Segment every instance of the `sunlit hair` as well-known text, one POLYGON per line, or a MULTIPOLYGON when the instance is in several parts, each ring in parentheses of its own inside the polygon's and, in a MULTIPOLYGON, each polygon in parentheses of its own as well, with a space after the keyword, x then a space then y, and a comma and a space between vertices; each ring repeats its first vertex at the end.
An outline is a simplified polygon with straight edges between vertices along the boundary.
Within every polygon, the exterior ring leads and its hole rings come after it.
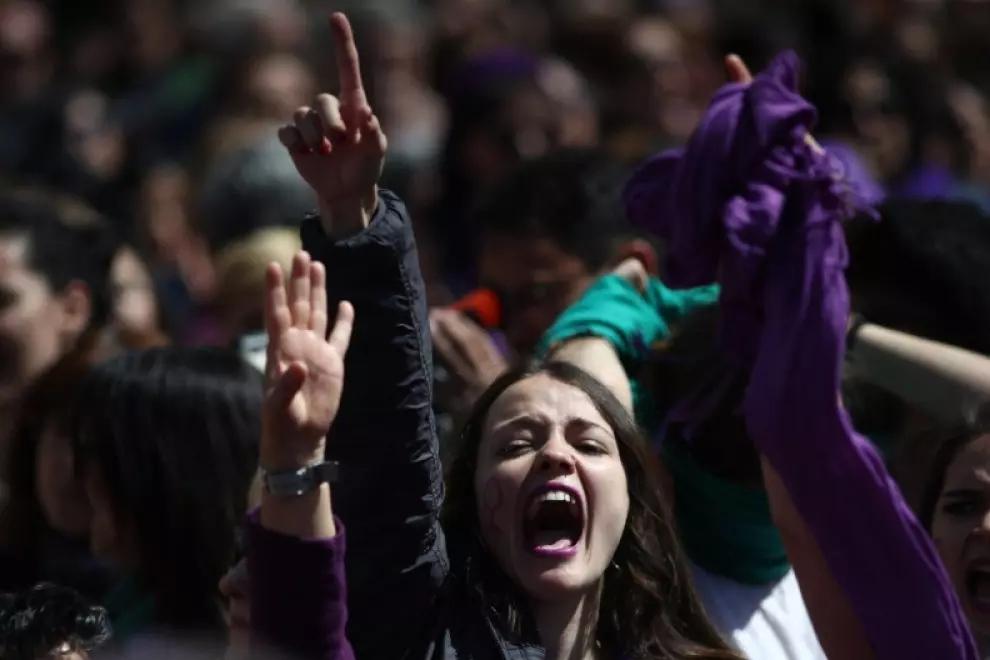
POLYGON ((34 660, 38 658, 57 657, 73 652, 84 653, 103 645, 110 637, 111 631, 107 613, 103 608, 89 604, 76 592, 67 588, 50 584, 40 584, 23 593, 0 595, 0 656, 6 660, 34 660))
POLYGON ((918 513, 919 520, 927 530, 931 531, 939 498, 945 486, 946 475, 952 463, 962 450, 973 441, 990 433, 990 402, 982 407, 972 418, 956 425, 950 429, 943 428, 925 433, 929 441, 937 443, 937 448, 929 464, 928 479, 922 492, 918 513))
POLYGON ((503 633, 512 638, 521 638, 530 625, 526 604, 527 598, 518 585, 512 583, 481 540, 474 483, 478 455, 486 420, 493 403, 514 384, 541 374, 585 392, 613 431, 626 474, 630 504, 626 526, 609 569, 604 574, 596 637, 606 657, 623 657, 631 660, 704 658, 737 660, 741 656, 730 650, 708 619, 692 582, 688 564, 675 534, 671 514, 662 494, 658 459, 638 431, 633 419, 609 390, 586 372, 568 363, 550 362, 509 371, 492 384, 477 402, 462 431, 448 475, 448 494, 444 511, 444 527, 451 539, 457 579, 474 589, 481 607, 491 614, 503 633), (455 552, 463 547, 464 557, 457 557, 455 552))

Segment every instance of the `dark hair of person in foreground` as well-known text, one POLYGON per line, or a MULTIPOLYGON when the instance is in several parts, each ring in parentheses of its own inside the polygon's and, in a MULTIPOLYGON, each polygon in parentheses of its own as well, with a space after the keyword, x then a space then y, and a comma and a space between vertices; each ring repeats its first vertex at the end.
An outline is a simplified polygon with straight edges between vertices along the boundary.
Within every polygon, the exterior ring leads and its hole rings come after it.
POLYGON ((235 558, 237 530, 246 512, 249 490, 257 468, 261 426, 262 375, 234 352, 221 349, 165 347, 128 353, 95 367, 85 379, 71 415, 70 432, 76 446, 77 464, 94 511, 89 535, 94 551, 127 573, 155 604, 152 628, 182 633, 220 633, 225 630, 218 583, 235 558))
POLYGON ((89 652, 104 644, 111 637, 111 630, 105 608, 88 604, 77 592, 65 587, 42 583, 22 593, 0 595, 0 656, 5 660, 36 660, 40 658, 58 658, 62 657, 87 658, 89 652))
POLYGON ((675 532, 669 506, 663 498, 659 462, 640 434, 633 419, 606 387, 578 367, 565 363, 550 362, 509 371, 494 383, 478 401, 463 430, 448 475, 448 490, 444 514, 444 528, 455 541, 451 546, 465 549, 465 555, 452 562, 463 585, 493 617, 496 626, 512 640, 531 635, 533 625, 527 610, 527 594, 509 578, 488 549, 481 536, 475 479, 483 430, 492 405, 511 387, 532 377, 544 376, 576 388, 588 396, 613 431, 628 484, 629 506, 626 523, 610 565, 604 574, 595 637, 605 658, 739 658, 728 647, 708 619, 692 583, 689 569, 675 532))

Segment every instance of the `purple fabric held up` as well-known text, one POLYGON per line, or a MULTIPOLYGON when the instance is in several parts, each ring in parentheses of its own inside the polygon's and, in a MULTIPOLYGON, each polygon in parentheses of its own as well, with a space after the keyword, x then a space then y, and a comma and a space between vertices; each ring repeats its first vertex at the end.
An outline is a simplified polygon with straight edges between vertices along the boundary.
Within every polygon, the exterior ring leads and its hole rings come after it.
POLYGON ((335 518, 337 536, 332 539, 305 540, 271 531, 260 525, 259 513, 255 510, 248 518, 248 556, 251 591, 251 633, 266 647, 308 660, 354 660, 354 653, 345 635, 347 619, 345 573, 344 563, 346 542, 343 524, 335 518))
MULTIPOLYGON (((721 88, 686 148, 652 157, 635 173, 624 192, 628 216, 637 225, 667 238, 670 248, 667 278, 675 289, 719 281, 722 285, 720 351, 742 369, 752 370, 744 406, 748 431, 761 452, 777 470, 864 628, 878 658, 978 659, 977 651, 963 613, 929 537, 908 508, 872 445, 854 432, 838 396, 850 300, 844 277, 847 255, 841 224, 855 202, 855 191, 835 176, 827 157, 809 146, 804 138, 817 116, 813 107, 797 94, 798 57, 790 53, 780 56, 749 85, 731 84, 721 88)), ((688 424, 699 411, 697 400, 692 407, 672 412, 688 424)))

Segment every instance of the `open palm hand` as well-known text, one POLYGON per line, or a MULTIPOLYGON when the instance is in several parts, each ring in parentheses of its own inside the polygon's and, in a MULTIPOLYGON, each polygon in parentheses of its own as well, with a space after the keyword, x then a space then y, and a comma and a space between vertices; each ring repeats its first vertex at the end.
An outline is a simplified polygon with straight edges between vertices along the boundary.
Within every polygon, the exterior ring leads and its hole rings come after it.
POLYGON ((277 263, 267 270, 265 317, 269 341, 266 371, 266 391, 264 405, 264 425, 261 452, 262 465, 267 469, 302 467, 323 460, 326 435, 338 412, 344 381, 344 360, 353 327, 354 311, 350 303, 342 302, 337 311, 332 331, 327 339, 328 319, 325 269, 321 263, 312 262, 308 254, 300 252, 294 259, 288 283, 277 263))

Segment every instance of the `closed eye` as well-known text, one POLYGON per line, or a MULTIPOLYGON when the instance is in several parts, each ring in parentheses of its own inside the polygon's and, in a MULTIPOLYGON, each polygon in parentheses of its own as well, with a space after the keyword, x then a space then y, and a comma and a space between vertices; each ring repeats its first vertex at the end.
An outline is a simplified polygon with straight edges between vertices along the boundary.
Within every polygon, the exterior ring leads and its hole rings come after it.
POLYGON ((974 491, 954 491, 944 495, 942 509, 946 514, 958 517, 980 515, 986 510, 987 506, 986 499, 980 494, 974 491))
POLYGON ((603 455, 608 453, 607 448, 601 443, 595 440, 581 440, 576 446, 582 453, 590 455, 603 455))
POLYGON ((532 448, 532 441, 521 439, 514 439, 501 446, 497 453, 498 456, 504 458, 511 458, 522 454, 532 448))

